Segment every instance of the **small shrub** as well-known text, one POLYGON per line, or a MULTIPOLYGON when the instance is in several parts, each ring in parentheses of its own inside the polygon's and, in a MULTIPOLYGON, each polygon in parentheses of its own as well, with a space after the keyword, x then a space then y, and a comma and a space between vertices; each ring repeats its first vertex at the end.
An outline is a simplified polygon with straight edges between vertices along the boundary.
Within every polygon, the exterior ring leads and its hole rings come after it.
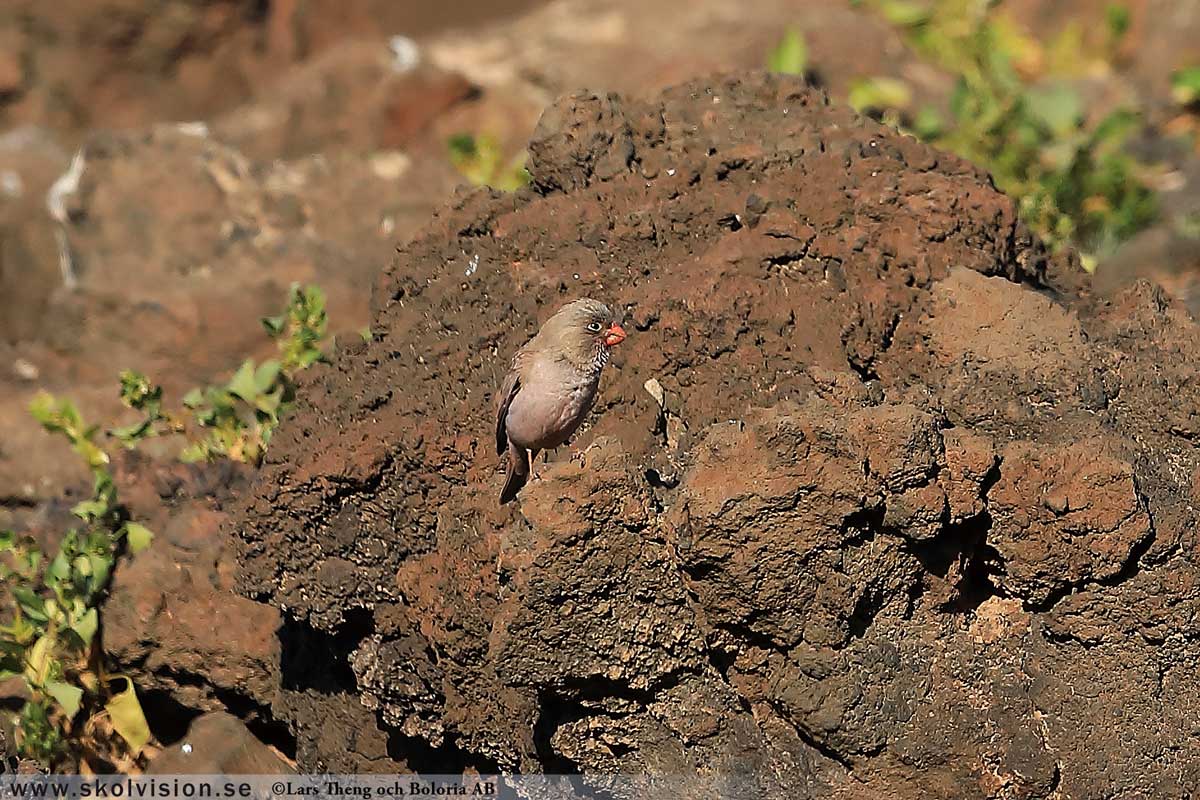
POLYGON ((179 433, 191 438, 180 455, 184 461, 207 461, 223 458, 259 465, 276 427, 295 401, 295 374, 324 359, 322 348, 328 331, 324 295, 317 287, 291 287, 286 308, 281 315, 262 319, 263 328, 276 340, 280 357, 258 364, 246 359, 228 382, 191 390, 182 400, 185 411, 168 412, 163 409, 162 389, 140 373, 129 371, 121 373, 121 400, 129 407, 143 414, 141 419, 132 424, 108 431, 129 448, 146 438, 179 433))
POLYGON ((862 110, 877 110, 933 144, 988 168, 1000 189, 1017 199, 1022 218, 1055 249, 1071 244, 1081 251, 1086 267, 1157 218, 1157 197, 1141 178, 1145 168, 1125 152, 1124 144, 1141 123, 1138 113, 1119 109, 1100 119, 1087 119, 1080 96, 1060 76, 1079 72, 1100 57, 1111 57, 1129 25, 1128 11, 1117 3, 1109 7, 1106 17, 1108 35, 1100 55, 1087 52, 1080 29, 1069 26, 1049 47, 1043 47, 996 10, 998 3, 978 0, 876 0, 871 4, 904 33, 915 50, 958 77, 950 102, 948 120, 932 107, 913 111, 910 96, 902 82, 892 78, 865 79, 856 84, 851 101, 862 110))
MULTIPOLYGON (((72 509, 81 524, 65 532, 54 555, 47 557, 31 538, 0 530, 0 621, 0 680, 20 679, 29 697, 16 714, 17 747, 20 754, 54 767, 80 755, 83 729, 102 715, 124 744, 126 756, 135 758, 149 741, 150 732, 132 680, 124 676, 106 674, 98 638, 100 606, 121 552, 137 553, 151 544, 153 533, 131 518, 119 501, 109 466, 111 458, 97 441, 99 427, 87 424, 72 402, 41 393, 32 402, 30 412, 47 431, 65 437, 94 475, 92 497, 72 509)), ((266 330, 277 341, 279 357, 257 365, 248 359, 227 383, 196 390, 184 398, 185 412, 165 408, 162 388, 140 373, 128 370, 120 374, 120 396, 125 405, 141 414, 135 423, 110 429, 108 435, 128 448, 154 436, 197 434, 180 456, 190 461, 224 457, 258 464, 278 422, 295 401, 295 374, 322 360, 327 326, 324 295, 318 288, 292 286, 283 314, 261 320, 266 330)))
POLYGON ((766 67, 773 72, 796 75, 804 75, 808 65, 808 50, 806 41, 802 33, 797 28, 789 28, 784 35, 777 46, 769 54, 766 67))
POLYGON ((1175 71, 1171 76, 1172 98, 1177 104, 1184 107, 1200 109, 1200 65, 1175 71))
MULTIPOLYGON (((29 694, 17 717, 17 748, 22 755, 51 765, 66 757, 78 728, 75 720, 104 713, 116 720, 144 719, 135 692, 113 708, 115 697, 108 693, 96 639, 99 624, 98 606, 107 588, 119 550, 123 547, 135 553, 150 545, 152 534, 146 527, 129 519, 119 500, 108 468, 109 458, 94 441, 98 427, 85 424, 74 405, 40 393, 31 405, 31 413, 48 431, 65 436, 92 470, 94 481, 93 497, 74 506, 73 513, 83 524, 66 532, 52 558, 47 558, 29 537, 18 537, 10 531, 0 531, 0 582, 8 588, 0 605, 8 622, 0 628, 0 680, 18 678, 29 694)), ((147 741, 139 737, 124 737, 129 752, 135 757, 147 741)))
POLYGON ((513 191, 529 183, 530 176, 524 165, 527 155, 523 152, 506 161, 498 141, 492 136, 463 133, 452 136, 448 139, 447 144, 450 161, 455 167, 473 186, 487 186, 504 191, 513 191))

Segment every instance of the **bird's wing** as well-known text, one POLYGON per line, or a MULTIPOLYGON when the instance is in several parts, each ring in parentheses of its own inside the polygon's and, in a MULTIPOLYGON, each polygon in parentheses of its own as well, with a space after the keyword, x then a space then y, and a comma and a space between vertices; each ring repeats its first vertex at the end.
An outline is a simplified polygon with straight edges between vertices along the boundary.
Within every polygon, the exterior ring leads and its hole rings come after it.
POLYGON ((517 394, 520 388, 520 371, 518 363, 518 359, 514 358, 513 365, 503 381, 497 393, 496 430, 496 439, 497 455, 502 455, 508 450, 508 441, 506 427, 506 419, 508 411, 513 399, 517 394))

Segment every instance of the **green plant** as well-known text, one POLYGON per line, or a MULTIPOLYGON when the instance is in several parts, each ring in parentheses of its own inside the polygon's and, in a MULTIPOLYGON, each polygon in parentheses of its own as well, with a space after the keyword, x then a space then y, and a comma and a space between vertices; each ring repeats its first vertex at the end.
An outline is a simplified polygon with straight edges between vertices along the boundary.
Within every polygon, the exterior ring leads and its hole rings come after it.
POLYGON ((82 710, 86 718, 104 712, 135 756, 149 739, 135 733, 138 719, 145 721, 135 693, 119 700, 108 692, 96 641, 99 603, 107 587, 121 545, 136 553, 150 544, 153 534, 144 526, 129 519, 116 494, 106 455, 94 441, 98 428, 85 424, 73 404, 42 393, 31 403, 30 411, 47 431, 63 435, 91 468, 94 480, 93 496, 72 508, 82 525, 65 532, 52 558, 47 558, 32 539, 0 530, 0 583, 8 588, 2 608, 7 622, 0 627, 0 680, 19 678, 29 695, 18 716, 17 747, 23 755, 50 764, 63 756, 82 710))
POLYGON ((1129 30, 1132 20, 1130 9, 1122 3, 1110 3, 1106 8, 1105 14, 1106 28, 1106 47, 1110 55, 1114 57, 1122 41, 1129 30))
POLYGON ((123 403, 128 407, 142 412, 143 418, 132 424, 113 428, 108 431, 109 436, 115 438, 128 448, 136 446, 139 441, 168 432, 182 432, 186 424, 163 410, 162 398, 163 392, 161 387, 153 384, 143 374, 129 370, 123 370, 119 377, 121 385, 120 396, 123 403))
MULTIPOLYGON (((65 532, 53 556, 48 558, 31 538, 0 530, 0 617, 0 680, 20 679, 28 696, 17 715, 17 745, 21 754, 49 765, 59 763, 80 747, 82 724, 104 717, 135 758, 149 740, 150 732, 132 681, 126 676, 106 675, 97 636, 99 607, 122 549, 135 554, 150 545, 154 535, 120 504, 105 450, 97 443, 98 426, 87 424, 73 403, 42 393, 31 402, 30 413, 48 431, 65 437, 93 473, 93 495, 72 509, 82 524, 65 532)), ((126 370, 119 377, 122 403, 141 414, 134 423, 110 429, 107 434, 129 448, 150 437, 188 433, 194 426, 204 433, 183 451, 184 459, 230 458, 258 463, 280 418, 295 400, 295 374, 323 359, 327 320, 323 293, 315 287, 292 286, 283 314, 261 320, 266 330, 277 342, 279 357, 256 366, 248 359, 227 383, 193 391, 183 400, 190 413, 168 411, 164 406, 162 388, 140 373, 126 370)))
POLYGON ((478 186, 488 186, 504 191, 513 191, 529 183, 530 175, 524 166, 526 155, 523 151, 506 161, 498 141, 492 136, 463 133, 451 136, 447 142, 450 161, 460 173, 472 184, 478 186))
POLYGON ((322 347, 327 333, 327 316, 324 293, 319 287, 292 285, 289 290, 288 301, 283 313, 279 316, 262 318, 262 323, 269 335, 277 341, 280 354, 280 369, 284 375, 291 375, 325 359, 322 347))
POLYGON ((770 71, 780 73, 798 75, 804 75, 808 65, 808 52, 806 40, 797 28, 789 28, 779 43, 770 53, 767 60, 767 66, 770 71))
POLYGON ((70 401, 59 401, 51 395, 43 392, 36 395, 30 406, 30 414, 49 432, 63 435, 92 471, 96 473, 105 469, 109 462, 109 456, 93 441, 99 427, 85 424, 76 408, 70 401))
POLYGON ((1172 97, 1179 106, 1200 106, 1200 65, 1174 71, 1171 77, 1172 97))
POLYGON ((859 78, 852 80, 848 91, 847 102, 856 110, 863 113, 873 110, 883 111, 907 108, 911 102, 912 96, 911 88, 904 81, 884 76, 867 78, 859 78))
POLYGON ((1200 212, 1193 212, 1180 215, 1173 220, 1175 229, 1178 234, 1183 237, 1193 239, 1200 239, 1200 212))
POLYGON ((109 433, 130 448, 145 438, 170 434, 187 434, 194 428, 200 430, 185 447, 180 457, 186 461, 207 461, 222 457, 254 464, 260 463, 276 426, 295 401, 295 374, 324 359, 322 347, 328 330, 324 296, 318 287, 291 286, 286 307, 281 315, 262 319, 263 328, 276 340, 280 357, 257 364, 248 358, 226 383, 191 390, 182 400, 187 412, 164 412, 161 388, 139 372, 127 371, 121 374, 121 397, 126 406, 142 413, 142 418, 132 424, 112 429, 109 433))
MULTIPOLYGON (((875 0, 873 6, 902 29, 915 50, 958 77, 949 103, 949 119, 930 107, 912 113, 910 93, 896 79, 872 79, 856 84, 851 101, 860 109, 881 111, 926 140, 988 168, 1000 188, 1017 199, 1022 217, 1054 248, 1073 245, 1079 249, 1087 266, 1157 218, 1156 196, 1142 179, 1143 167, 1125 152, 1124 144, 1141 122, 1133 111, 1117 110, 1099 119, 1088 119, 1077 91, 1060 78, 1040 74, 1047 61, 1046 50, 997 10, 997 0, 875 0)), ((1067 29, 1049 49, 1061 73, 1089 60, 1077 33, 1067 29)), ((1128 11, 1114 4, 1107 13, 1108 45, 1112 50, 1129 25, 1128 11)))

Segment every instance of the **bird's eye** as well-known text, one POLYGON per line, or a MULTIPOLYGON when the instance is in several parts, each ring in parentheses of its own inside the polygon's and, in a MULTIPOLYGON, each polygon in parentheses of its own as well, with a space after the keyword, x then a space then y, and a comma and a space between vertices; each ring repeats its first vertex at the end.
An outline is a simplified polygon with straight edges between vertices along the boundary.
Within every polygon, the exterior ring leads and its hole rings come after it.
POLYGON ((594 333, 598 333, 601 331, 602 327, 601 323, 593 321, 587 325, 587 331, 594 333))

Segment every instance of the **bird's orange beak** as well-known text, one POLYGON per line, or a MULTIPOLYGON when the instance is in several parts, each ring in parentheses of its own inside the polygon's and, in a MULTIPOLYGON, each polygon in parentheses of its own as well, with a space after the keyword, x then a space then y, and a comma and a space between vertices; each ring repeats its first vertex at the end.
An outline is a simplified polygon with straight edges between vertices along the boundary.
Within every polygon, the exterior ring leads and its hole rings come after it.
POLYGON ((627 335, 624 329, 618 323, 612 323, 605 332, 604 339, 605 346, 611 347, 620 343, 626 339, 627 335))

